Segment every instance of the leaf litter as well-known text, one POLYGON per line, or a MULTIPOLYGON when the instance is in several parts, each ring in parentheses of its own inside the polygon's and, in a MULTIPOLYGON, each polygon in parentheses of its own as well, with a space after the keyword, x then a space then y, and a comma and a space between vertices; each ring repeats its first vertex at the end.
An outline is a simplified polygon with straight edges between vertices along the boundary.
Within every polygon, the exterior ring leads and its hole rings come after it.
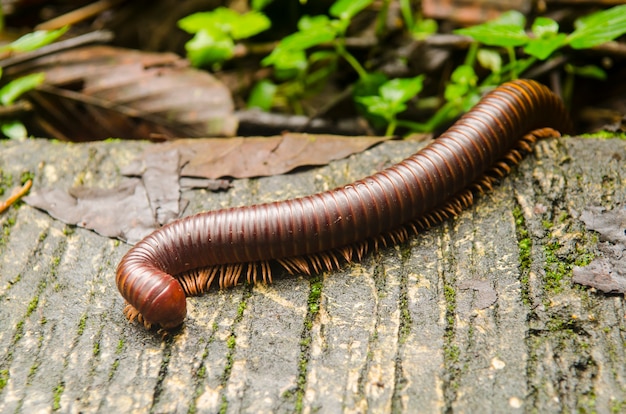
POLYGON ((603 207, 593 207, 584 211, 580 218, 585 224, 587 229, 597 232, 600 240, 599 249, 602 255, 592 261, 589 265, 582 267, 573 267, 573 282, 595 288, 606 293, 626 293, 626 206, 618 204, 614 209, 608 210, 603 207))
POLYGON ((222 177, 244 178, 283 174, 301 166, 323 165, 331 161, 362 151, 390 137, 348 137, 327 135, 285 134, 277 137, 219 139, 215 138, 178 140, 159 144, 149 144, 144 152, 121 171, 125 177, 117 188, 107 189, 79 187, 66 190, 56 188, 40 189, 23 198, 27 204, 47 212, 53 217, 63 222, 92 230, 99 234, 134 244, 161 226, 181 217, 188 203, 181 196, 181 191, 191 188, 205 188, 212 191, 227 190, 231 185, 231 181, 222 177))

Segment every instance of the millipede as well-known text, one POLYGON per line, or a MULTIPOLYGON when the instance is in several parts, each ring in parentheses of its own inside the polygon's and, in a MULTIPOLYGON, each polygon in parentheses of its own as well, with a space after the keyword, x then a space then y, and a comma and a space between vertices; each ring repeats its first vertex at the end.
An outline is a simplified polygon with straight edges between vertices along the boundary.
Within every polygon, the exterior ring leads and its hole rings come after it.
POLYGON ((390 243, 401 243, 411 235, 458 214, 473 203, 475 196, 488 190, 528 153, 536 140, 571 131, 570 120, 561 100, 545 86, 532 80, 514 80, 493 89, 444 133, 410 157, 371 176, 339 188, 304 197, 269 203, 204 212, 177 220, 153 232, 129 250, 117 266, 116 283, 127 304, 124 313, 129 320, 137 319, 147 327, 158 326, 164 329, 172 329, 182 324, 186 316, 186 297, 207 292, 216 284, 222 289, 236 285, 245 278, 250 283, 271 281, 273 265, 278 264, 288 272, 308 274, 338 268, 342 263, 361 259, 367 252, 390 243))

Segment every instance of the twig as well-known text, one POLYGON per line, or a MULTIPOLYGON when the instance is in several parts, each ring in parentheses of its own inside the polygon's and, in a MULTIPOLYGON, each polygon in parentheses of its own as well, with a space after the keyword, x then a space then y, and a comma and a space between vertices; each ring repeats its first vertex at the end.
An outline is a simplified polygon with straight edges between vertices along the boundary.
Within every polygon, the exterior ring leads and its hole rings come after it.
POLYGON ((66 50, 94 43, 109 43, 113 38, 113 33, 106 30, 99 30, 50 44, 33 51, 17 54, 8 58, 0 60, 0 66, 4 69, 17 64, 36 59, 37 58, 59 52, 59 51, 66 50))
POLYGON ((5 201, 0 204, 0 214, 6 210, 13 204, 27 193, 30 189, 32 185, 32 179, 28 179, 21 188, 16 189, 10 197, 5 201))
POLYGON ((113 7, 122 2, 122 0, 100 0, 57 17, 42 23, 35 27, 36 30, 54 30, 69 25, 73 25, 80 22, 97 15, 113 7))

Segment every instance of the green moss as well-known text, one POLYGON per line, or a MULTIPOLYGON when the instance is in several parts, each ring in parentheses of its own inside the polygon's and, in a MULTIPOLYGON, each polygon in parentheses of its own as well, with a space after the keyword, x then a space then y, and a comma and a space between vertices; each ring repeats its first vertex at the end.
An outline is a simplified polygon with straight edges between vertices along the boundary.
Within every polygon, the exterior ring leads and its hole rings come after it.
POLYGON ((7 244, 11 233, 12 227, 16 224, 15 212, 5 212, 5 220, 1 223, 2 232, 0 236, 0 249, 7 244))
POLYGON ((241 301, 239 304, 237 314, 237 318, 240 319, 242 318, 247 305, 246 306, 246 301, 241 301))
POLYGON ((520 268, 520 277, 522 302, 526 305, 530 305, 530 298, 529 277, 531 265, 532 241, 529 232, 526 227, 525 219, 522 210, 520 206, 516 206, 512 212, 514 217, 516 230, 516 235, 518 243, 518 249, 520 268))
POLYGON ((64 391, 64 384, 65 383, 61 382, 54 388, 53 393, 53 410, 56 411, 60 409, 61 407, 60 403, 61 397, 64 391))
POLYGON ((119 366, 120 360, 116 358, 112 365, 109 374, 109 379, 110 381, 113 377, 119 366))
POLYGON ((227 340, 227 348, 231 350, 235 348, 236 344, 236 337, 233 335, 231 335, 227 340))
POLYGON ((0 195, 4 195, 7 189, 11 187, 12 185, 13 178, 11 174, 9 173, 5 173, 1 168, 0 171, 0 195))
POLYGON ((459 361, 460 351, 459 347, 455 345, 450 345, 452 346, 445 347, 444 353, 445 351, 444 358, 450 363, 455 363, 459 361))
POLYGON ((28 384, 30 384, 37 371, 40 364, 40 363, 36 361, 36 362, 33 363, 30 368, 29 371, 26 382, 28 384))
POLYGON ((27 307, 26 316, 27 317, 29 317, 36 309, 38 305, 39 301, 39 297, 38 295, 31 299, 31 300, 27 307))
POLYGON ((303 403, 306 384, 306 377, 308 370, 309 357, 312 339, 311 338, 311 330, 320 310, 321 297, 323 289, 323 279, 318 275, 310 279, 309 284, 309 294, 307 300, 307 313, 304 320, 300 343, 300 352, 298 364, 298 375, 295 388, 287 392, 283 393, 283 398, 289 400, 295 399, 294 408, 294 412, 299 413, 303 412, 303 403))
MULTIPOLYGON (((407 284, 406 275, 403 274, 402 279, 403 279, 400 285, 399 300, 400 319, 399 322, 399 337, 398 339, 400 344, 404 344, 407 340, 411 333, 413 325, 413 322, 410 310, 409 309, 409 298, 407 288, 407 284)), ((377 338, 378 332, 375 332, 375 336, 374 340, 377 338)))
POLYGON ((0 370, 0 391, 7 385, 9 378, 9 371, 6 369, 2 369, 4 370, 0 370))
POLYGON ((93 345, 92 352, 93 356, 98 356, 100 352, 100 344, 99 342, 95 342, 93 345))
POLYGON ((222 395, 222 401, 221 401, 219 413, 221 414, 225 414, 227 412, 228 406, 228 401, 225 395, 222 395))
POLYGON ((28 181, 30 180, 34 180, 35 175, 33 172, 29 171, 24 171, 20 176, 20 184, 23 185, 28 181))
POLYGON ((83 334, 86 324, 87 318, 88 320, 88 316, 87 314, 83 314, 80 319, 77 332, 79 336, 83 334))
POLYGON ((118 342, 116 349, 116 354, 120 354, 122 351, 124 347, 124 343, 123 339, 120 339, 118 342))
POLYGON ((544 278, 545 288, 552 293, 559 293, 563 289, 561 284, 562 280, 566 278, 571 270, 571 267, 566 262, 562 261, 558 258, 557 253, 561 246, 558 240, 545 245, 543 249, 546 263, 544 268, 545 272, 544 278))
POLYGON ((615 413, 616 414, 626 412, 626 400, 613 400, 611 403, 610 407, 611 413, 615 413))
POLYGON ((20 320, 16 325, 15 332, 13 339, 14 344, 15 343, 19 341, 22 337, 24 332, 24 320, 20 320))
POLYGON ((589 133, 578 135, 579 138, 594 139, 615 139, 615 138, 619 139, 626 140, 626 132, 620 132, 600 131, 596 131, 598 132, 589 133))

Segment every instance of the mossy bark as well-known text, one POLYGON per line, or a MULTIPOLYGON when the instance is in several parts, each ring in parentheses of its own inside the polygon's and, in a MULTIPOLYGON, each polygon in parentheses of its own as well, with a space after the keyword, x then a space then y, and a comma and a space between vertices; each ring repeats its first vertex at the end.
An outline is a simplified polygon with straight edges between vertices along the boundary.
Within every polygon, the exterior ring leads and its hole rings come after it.
MULTIPOLYGON (((543 141, 501 184, 462 214, 403 243, 368 255, 363 261, 312 277, 276 275, 273 285, 242 286, 188 300, 189 315, 181 331, 166 338, 123 319, 123 301, 114 284, 114 268, 129 246, 64 224, 26 205, 12 208, 0 218, 0 412, 8 412, 320 412, 457 411, 492 412, 623 411, 626 407, 625 310, 623 296, 600 294, 571 282, 571 266, 585 264, 596 252, 597 239, 577 218, 587 206, 598 205, 613 209, 626 201, 626 178, 623 171, 626 141, 568 139, 543 141)), ((67 188, 77 184, 110 188, 121 180, 119 172, 148 143, 116 141, 75 145, 31 140, 0 143, 0 168, 16 182, 25 171, 36 175, 33 190, 43 187, 67 188)), ((388 142, 349 159, 284 176, 237 180, 229 192, 188 191, 182 195, 190 200, 188 212, 281 199, 326 190, 392 164, 415 150, 415 142, 388 142)))

